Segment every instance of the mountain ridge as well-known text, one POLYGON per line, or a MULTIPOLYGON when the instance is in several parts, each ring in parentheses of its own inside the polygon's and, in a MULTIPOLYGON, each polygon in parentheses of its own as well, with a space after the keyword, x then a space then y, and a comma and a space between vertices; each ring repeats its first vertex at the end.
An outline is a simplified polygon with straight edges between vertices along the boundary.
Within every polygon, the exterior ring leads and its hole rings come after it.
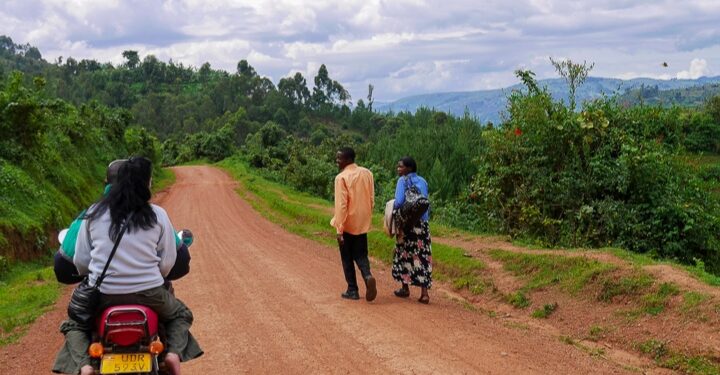
MULTIPOLYGON (((375 107, 378 112, 393 112, 408 111, 413 112, 422 107, 432 108, 459 116, 463 116, 466 112, 484 122, 499 122, 507 104, 507 98, 513 90, 523 89, 523 85, 519 83, 505 88, 488 90, 445 92, 415 95, 384 103, 376 103, 375 107)), ((720 83, 720 76, 704 77, 694 79, 676 79, 664 80, 648 78, 637 78, 626 80, 616 78, 588 77, 584 84, 577 88, 577 99, 578 103, 604 96, 621 95, 628 95, 634 90, 650 87, 659 91, 672 90, 716 84, 720 83)), ((552 78, 538 81, 539 87, 546 87, 555 100, 568 101, 568 86, 562 78, 552 78)))

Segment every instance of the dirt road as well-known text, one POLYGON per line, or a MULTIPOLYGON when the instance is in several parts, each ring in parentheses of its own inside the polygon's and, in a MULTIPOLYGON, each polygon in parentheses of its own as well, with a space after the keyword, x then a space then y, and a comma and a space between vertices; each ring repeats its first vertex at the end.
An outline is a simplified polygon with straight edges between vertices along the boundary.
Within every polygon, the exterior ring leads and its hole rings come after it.
MULTIPOLYGON (((291 234, 263 218, 235 193, 235 183, 223 172, 212 167, 176 167, 177 181, 160 199, 177 228, 192 228, 197 240, 192 247, 191 274, 176 283, 176 295, 194 311, 195 323, 192 330, 206 352, 202 358, 182 365, 185 374, 275 373, 312 374, 529 374, 626 373, 625 369, 609 361, 595 357, 550 335, 528 335, 527 331, 504 325, 501 320, 468 310, 448 297, 440 282, 431 292, 431 305, 418 304, 416 289, 411 299, 398 299, 391 294, 395 285, 386 266, 374 263, 373 271, 378 280, 378 298, 373 302, 342 300, 339 295, 345 288, 338 251, 291 234)), ((0 349, 0 373, 48 374, 55 353, 63 340, 57 328, 64 316, 68 290, 55 309, 38 320, 20 343, 0 349)))

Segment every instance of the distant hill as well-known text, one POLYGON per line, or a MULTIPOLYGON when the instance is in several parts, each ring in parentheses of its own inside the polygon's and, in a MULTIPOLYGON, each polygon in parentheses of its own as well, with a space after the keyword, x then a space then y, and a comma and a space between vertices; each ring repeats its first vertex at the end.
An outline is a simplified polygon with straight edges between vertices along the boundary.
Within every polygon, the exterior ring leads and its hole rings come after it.
POLYGON ((720 95, 720 83, 711 83, 702 85, 668 90, 660 90, 653 86, 649 87, 645 86, 627 91, 620 97, 620 101, 626 105, 637 105, 641 103, 648 105, 660 105, 665 106, 676 105, 688 107, 694 107, 702 105, 710 98, 715 96, 720 95))
MULTIPOLYGON (((638 104, 640 96, 646 96, 644 102, 648 104, 660 104, 697 105, 709 95, 718 93, 720 85, 720 76, 695 79, 679 79, 663 80, 644 78, 625 80, 610 78, 589 77, 577 92, 578 103, 605 95, 610 96, 617 94, 625 103, 638 104)), ((524 88, 520 83, 503 89, 463 92, 435 93, 408 97, 387 103, 375 103, 375 110, 386 112, 414 111, 422 107, 426 107, 451 113, 459 116, 464 114, 466 110, 470 115, 478 117, 483 122, 491 121, 495 123, 500 122, 501 116, 506 108, 508 95, 514 90, 524 88)), ((539 81, 540 87, 545 86, 555 99, 568 101, 568 88, 564 80, 558 78, 539 81)))

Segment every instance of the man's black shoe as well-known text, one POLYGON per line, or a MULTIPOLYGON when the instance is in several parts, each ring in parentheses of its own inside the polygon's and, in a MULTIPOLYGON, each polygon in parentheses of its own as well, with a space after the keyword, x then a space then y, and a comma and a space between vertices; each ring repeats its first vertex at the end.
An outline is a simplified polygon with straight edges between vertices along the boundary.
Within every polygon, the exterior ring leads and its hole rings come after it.
POLYGON ((355 300, 359 300, 359 293, 356 291, 347 291, 341 294, 341 298, 355 300))
POLYGON ((372 301, 376 298, 377 292, 376 286, 376 282, 375 278, 371 275, 365 279, 367 289, 366 290, 366 300, 368 301, 372 301))

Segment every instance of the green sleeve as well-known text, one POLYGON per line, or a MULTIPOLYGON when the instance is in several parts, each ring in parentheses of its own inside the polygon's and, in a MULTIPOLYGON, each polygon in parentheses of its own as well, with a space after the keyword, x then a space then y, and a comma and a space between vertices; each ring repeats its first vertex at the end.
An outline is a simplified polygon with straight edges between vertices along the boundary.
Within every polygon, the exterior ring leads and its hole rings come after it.
POLYGON ((78 216, 70 225, 67 233, 61 246, 62 251, 67 258, 72 259, 74 256, 78 233, 86 210, 83 210, 78 216))

